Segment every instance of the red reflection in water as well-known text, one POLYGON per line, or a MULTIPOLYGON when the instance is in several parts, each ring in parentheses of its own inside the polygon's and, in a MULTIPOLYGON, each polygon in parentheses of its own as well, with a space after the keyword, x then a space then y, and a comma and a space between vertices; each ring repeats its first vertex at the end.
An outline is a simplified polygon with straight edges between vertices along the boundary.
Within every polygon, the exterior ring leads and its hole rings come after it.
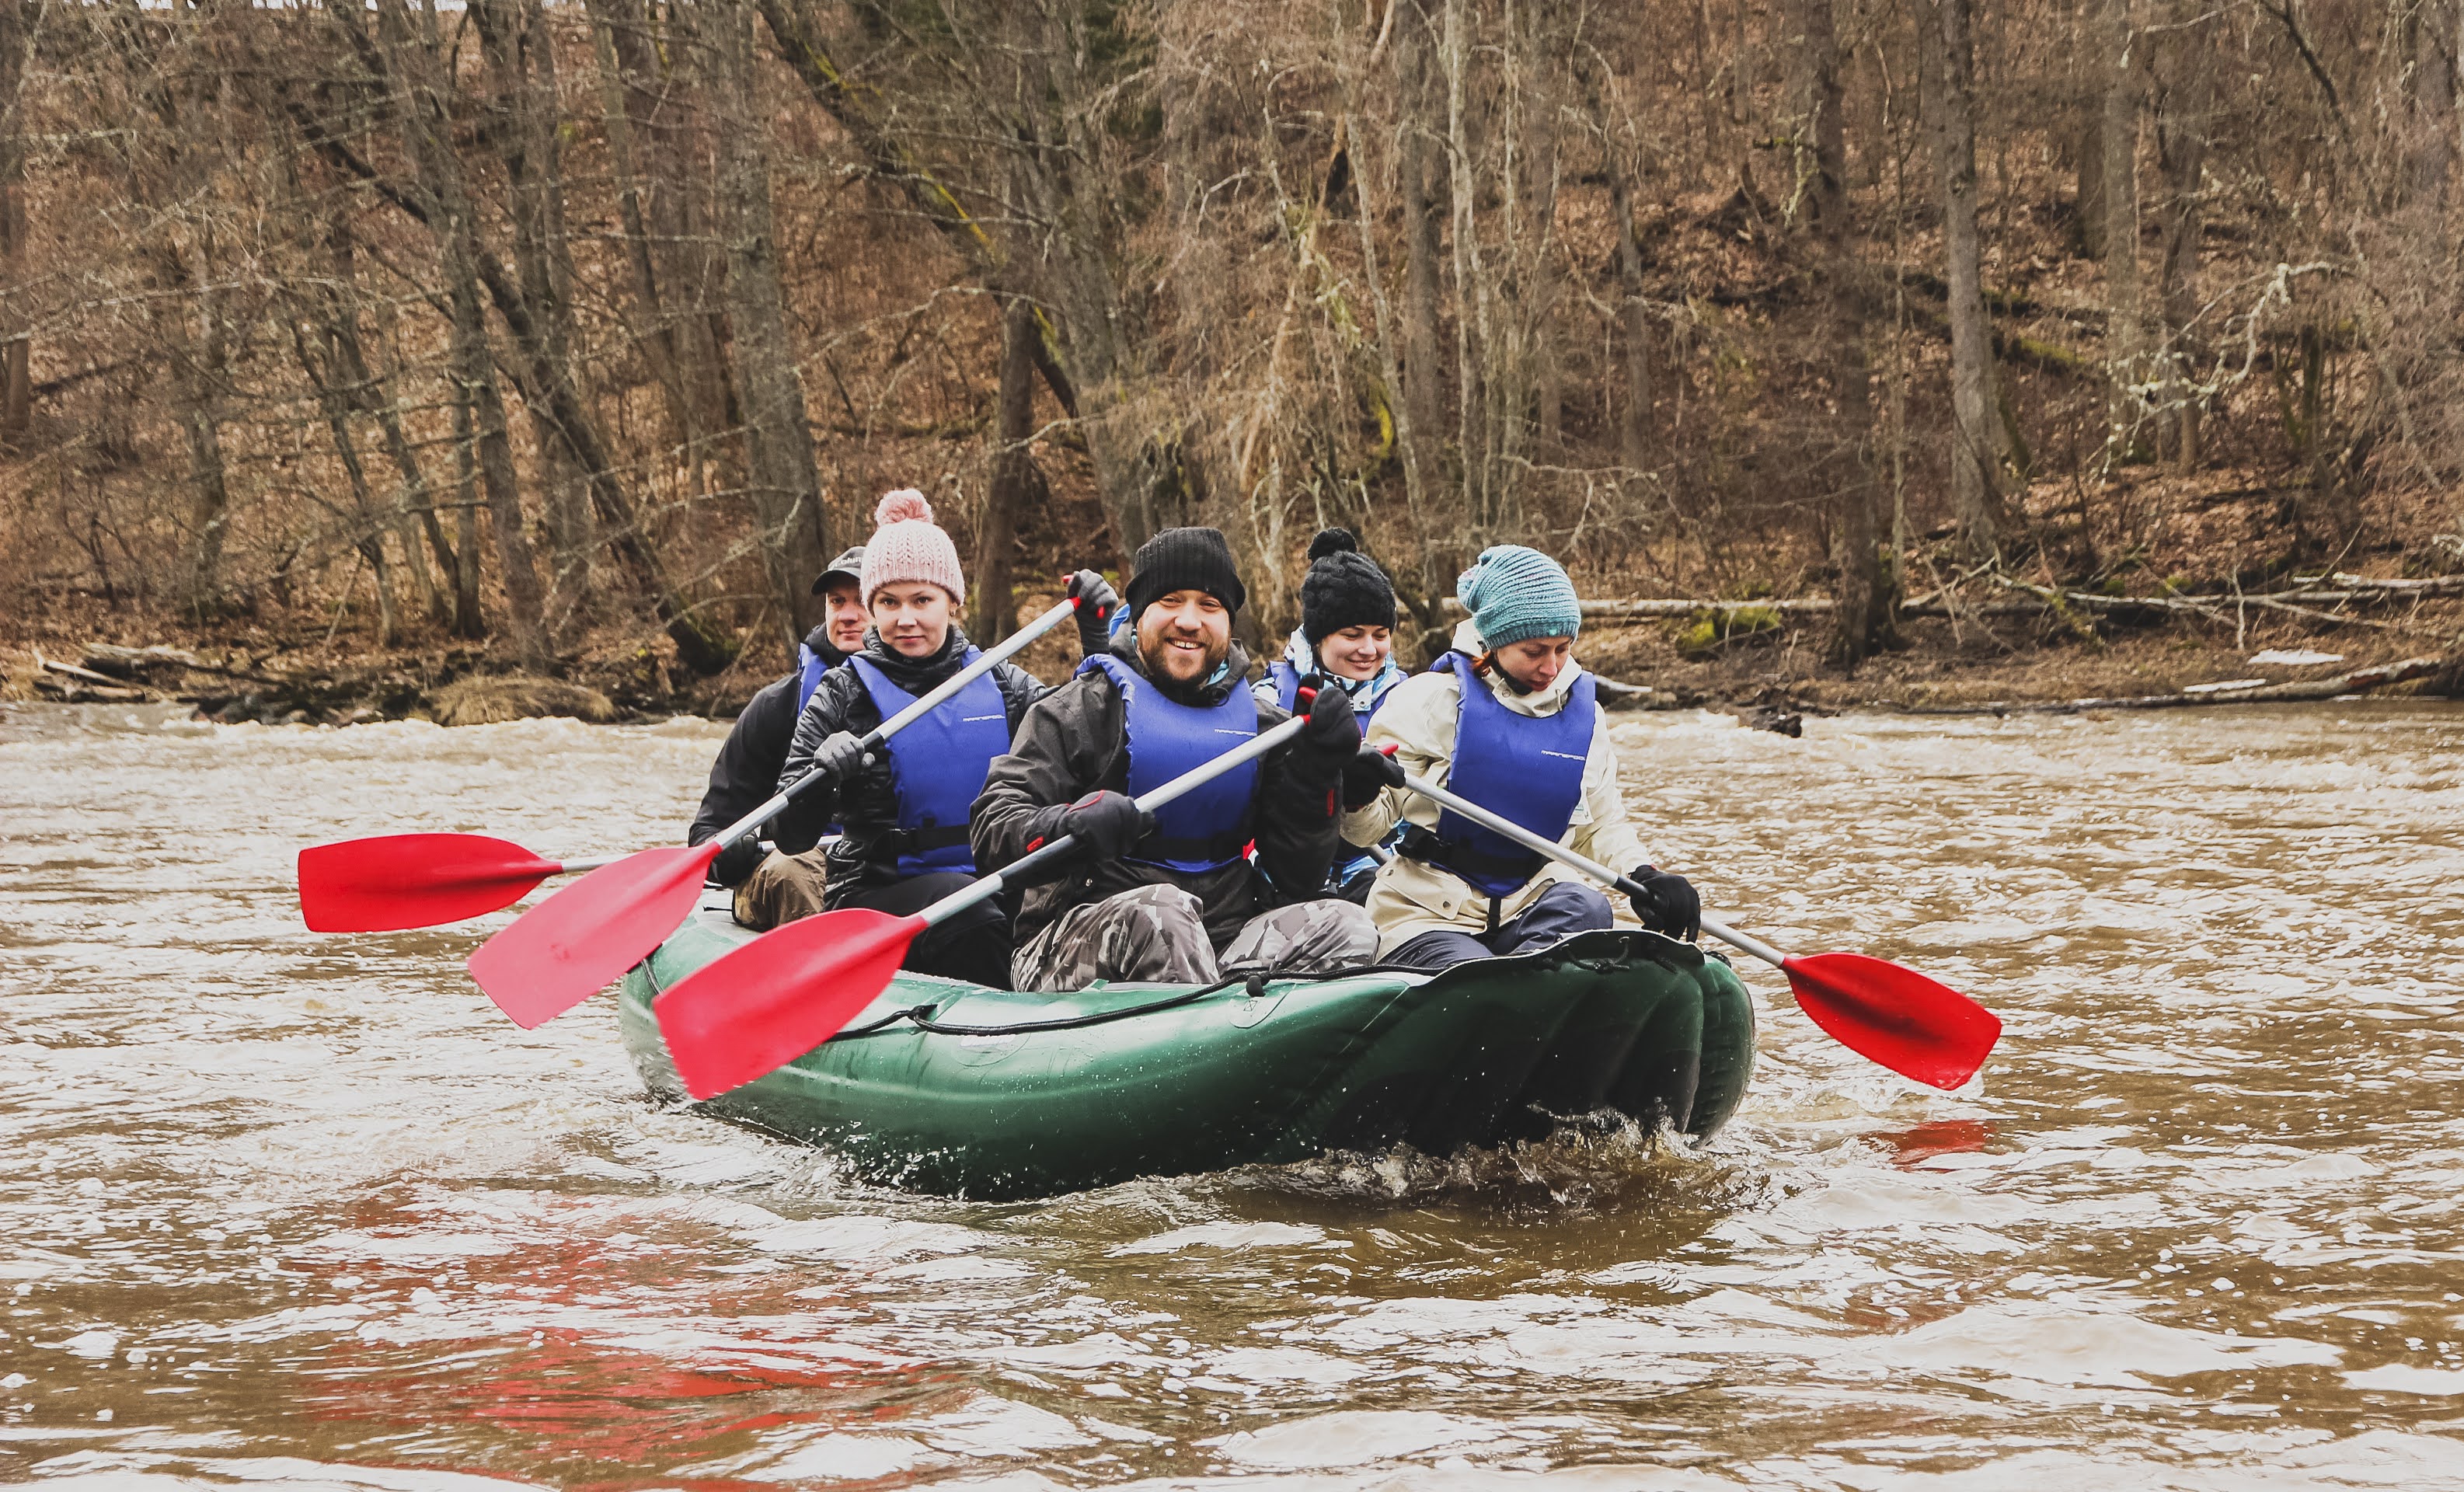
MULTIPOLYGON (((836 1360, 816 1354, 811 1315, 846 1309, 844 1298, 801 1293, 830 1282, 808 1269, 714 1278, 682 1240, 664 1238, 656 1254, 614 1244, 581 1230, 613 1231, 605 1213, 575 1217, 576 1234, 498 1255, 463 1258, 433 1271, 355 1260, 297 1262, 317 1277, 360 1276, 359 1299, 426 1287, 440 1299, 423 1314, 469 1317, 468 1333, 404 1345, 352 1333, 333 1341, 310 1369, 321 1383, 299 1400, 315 1416, 371 1427, 400 1455, 403 1430, 424 1431, 453 1445, 411 1464, 488 1475, 547 1475, 568 1489, 621 1489, 651 1482, 715 1491, 777 1486, 738 1478, 679 1479, 662 1470, 746 1452, 760 1432, 797 1424, 869 1425, 898 1419, 962 1387, 940 1369, 836 1360), (726 1337, 679 1344, 674 1353, 595 1339, 682 1327, 726 1337), (529 1324, 562 1308, 609 1318, 605 1329, 529 1324)), ((439 1221, 379 1203, 353 1208, 348 1226, 382 1236, 415 1237, 439 1221)), ((740 1243, 712 1240, 711 1259, 740 1252, 740 1243)), ((905 1484, 904 1474, 877 1484, 905 1484)))
POLYGON ((1892 1147, 1894 1163, 1903 1168, 1912 1167, 1928 1158, 1948 1153, 1983 1152, 1993 1139, 1995 1132, 1991 1122, 1969 1119, 1951 1119, 1926 1122, 1897 1133, 1882 1133, 1871 1136, 1879 1143, 1892 1147))

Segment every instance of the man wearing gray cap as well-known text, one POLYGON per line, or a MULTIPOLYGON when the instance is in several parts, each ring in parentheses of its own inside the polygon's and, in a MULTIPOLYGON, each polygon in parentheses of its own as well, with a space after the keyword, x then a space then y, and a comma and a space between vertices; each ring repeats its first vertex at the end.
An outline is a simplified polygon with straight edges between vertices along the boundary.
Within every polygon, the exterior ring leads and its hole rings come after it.
MULTIPOLYGON (((788 754, 799 716, 824 674, 862 648, 869 622, 861 601, 862 545, 844 551, 813 582, 812 593, 826 598, 825 621, 811 629, 798 648, 797 670, 760 690, 741 711, 716 758, 687 842, 700 844, 772 796, 788 754)), ((825 882, 824 852, 820 845, 803 855, 786 855, 749 836, 722 852, 712 868, 712 880, 735 890, 735 917, 744 926, 763 930, 822 911, 825 882)))

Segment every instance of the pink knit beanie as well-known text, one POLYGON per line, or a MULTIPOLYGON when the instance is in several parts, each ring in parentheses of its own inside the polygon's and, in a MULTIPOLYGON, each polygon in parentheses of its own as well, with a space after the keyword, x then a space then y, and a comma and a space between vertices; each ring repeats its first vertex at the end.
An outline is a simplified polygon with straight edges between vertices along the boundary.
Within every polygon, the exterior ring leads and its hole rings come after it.
POLYGON ((964 603, 966 588, 958 557, 951 538, 933 522, 933 509, 922 494, 911 488, 886 493, 873 514, 879 529, 865 544, 860 581, 863 603, 869 607, 875 592, 883 586, 918 581, 939 585, 957 603, 964 603))

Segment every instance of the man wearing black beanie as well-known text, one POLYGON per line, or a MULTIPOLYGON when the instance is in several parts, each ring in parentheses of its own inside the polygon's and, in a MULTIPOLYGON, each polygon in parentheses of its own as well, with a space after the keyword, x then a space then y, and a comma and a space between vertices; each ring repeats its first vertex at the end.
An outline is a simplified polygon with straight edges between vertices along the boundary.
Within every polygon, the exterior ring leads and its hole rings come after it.
POLYGON ((1244 683, 1249 662, 1230 629, 1246 594, 1225 538, 1212 527, 1161 532, 1135 553, 1126 592, 1131 629, 1022 717, 1010 755, 995 759, 972 815, 972 850, 979 871, 999 870, 1061 835, 1073 836, 1082 852, 1053 882, 1027 889, 1017 922, 1013 980, 1020 989, 1076 990, 1099 980, 1211 983, 1227 973, 1269 967, 1287 974, 1326 974, 1366 962, 1375 943, 1367 915, 1347 902, 1319 900, 1336 846, 1335 819, 1348 777, 1364 772, 1352 700, 1343 690, 1326 690, 1309 709, 1309 724, 1285 747, 1218 777, 1151 816, 1132 801, 1288 718, 1288 711, 1257 700, 1244 683))

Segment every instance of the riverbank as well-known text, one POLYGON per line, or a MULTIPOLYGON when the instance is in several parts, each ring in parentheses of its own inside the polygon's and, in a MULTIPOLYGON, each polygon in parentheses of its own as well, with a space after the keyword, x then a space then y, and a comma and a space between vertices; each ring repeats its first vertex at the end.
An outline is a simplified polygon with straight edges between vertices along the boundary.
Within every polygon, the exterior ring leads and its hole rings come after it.
MULTIPOLYGON (((2038 603, 2025 596, 1992 610, 1975 599, 1901 620, 1899 646, 1848 672, 1825 662, 1826 615, 1768 604, 1673 613, 1588 620, 1580 656, 1605 679, 1633 687, 1616 693, 1619 706, 1727 709, 1778 723, 1792 713, 1862 708, 1925 712, 2171 694, 2233 696, 2231 686, 2300 684, 2427 656, 2464 661, 2464 595, 2425 594, 2328 606, 2185 606, 2167 599, 2132 611, 2038 603)), ((555 677, 524 675, 497 651, 423 634, 388 649, 319 627, 316 616, 243 618, 168 632, 97 598, 67 597, 0 636, 0 699, 107 702, 183 701, 212 720, 340 724, 411 717, 474 724, 539 714, 605 722, 694 714, 724 719, 788 666, 782 639, 750 649, 724 673, 697 679, 676 666, 663 638, 611 628, 591 636, 555 677)), ((1062 636, 1039 641, 1021 660, 1041 677, 1059 678, 1075 663, 1073 644, 1062 636)), ((2464 694, 2464 667, 2384 686, 2388 693, 2464 694)), ((1050 598, 1027 596, 1020 610, 1029 616, 1050 598)))

